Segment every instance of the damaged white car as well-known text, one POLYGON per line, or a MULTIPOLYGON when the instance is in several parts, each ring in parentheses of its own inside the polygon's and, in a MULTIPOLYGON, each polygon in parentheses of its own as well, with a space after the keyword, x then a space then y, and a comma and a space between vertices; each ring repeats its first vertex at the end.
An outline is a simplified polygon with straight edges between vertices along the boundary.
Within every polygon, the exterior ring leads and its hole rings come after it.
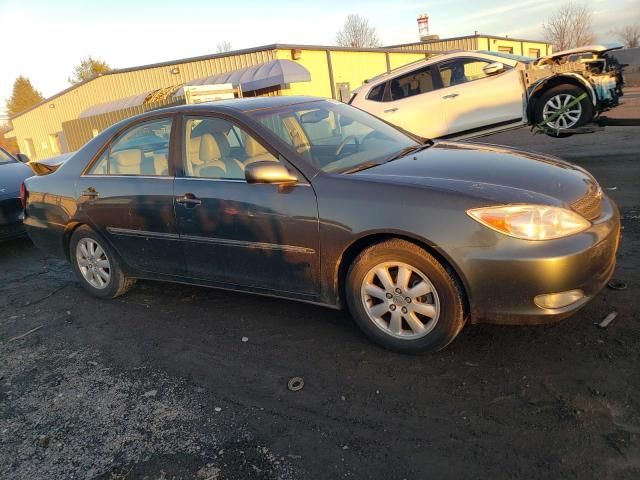
POLYGON ((622 44, 603 44, 583 47, 536 59, 489 51, 458 51, 438 55, 405 66, 367 81, 361 88, 355 91, 349 103, 417 135, 427 138, 440 138, 444 137, 467 138, 528 124, 535 125, 555 134, 569 133, 593 121, 597 115, 618 104, 623 84, 622 67, 609 52, 621 48, 622 44))

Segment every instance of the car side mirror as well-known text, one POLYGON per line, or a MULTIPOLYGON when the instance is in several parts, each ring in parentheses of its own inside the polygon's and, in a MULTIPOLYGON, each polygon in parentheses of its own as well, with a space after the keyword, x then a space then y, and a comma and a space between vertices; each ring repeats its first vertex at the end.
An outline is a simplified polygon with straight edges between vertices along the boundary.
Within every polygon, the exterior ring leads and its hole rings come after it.
POLYGON ((493 62, 483 67, 483 72, 487 75, 492 75, 503 72, 505 68, 504 64, 500 62, 493 62))
POLYGON ((30 162, 30 161, 29 157, 25 154, 21 153, 17 153, 16 157, 20 162, 25 163, 25 164, 30 162))
POLYGON ((264 183, 286 185, 297 184, 298 178, 290 173, 289 170, 280 163, 272 161, 260 161, 249 164, 245 168, 245 178, 248 183, 264 183))

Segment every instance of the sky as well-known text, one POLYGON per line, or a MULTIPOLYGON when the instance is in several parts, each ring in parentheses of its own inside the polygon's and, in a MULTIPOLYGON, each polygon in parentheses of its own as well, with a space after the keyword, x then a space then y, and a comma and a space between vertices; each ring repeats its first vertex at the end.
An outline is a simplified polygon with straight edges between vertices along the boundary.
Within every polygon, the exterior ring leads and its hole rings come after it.
MULTIPOLYGON (((0 30, 3 42, 0 76, 0 114, 17 75, 26 75, 44 96, 48 97, 69 86, 67 79, 81 58, 89 55, 103 60, 115 69, 214 53, 218 42, 228 40, 236 50, 274 43, 289 43, 331 45, 348 14, 357 13, 365 16, 376 29, 383 45, 418 41, 416 17, 425 12, 430 16, 431 33, 446 37, 469 35, 475 32, 524 38, 543 39, 542 23, 564 0, 487 0, 461 1, 376 0, 266 1, 244 0, 190 0, 182 2, 175 0, 0 0, 0 30)), ((611 40, 610 30, 633 22, 640 23, 640 0, 585 0, 594 13, 594 31, 599 41, 611 40)))

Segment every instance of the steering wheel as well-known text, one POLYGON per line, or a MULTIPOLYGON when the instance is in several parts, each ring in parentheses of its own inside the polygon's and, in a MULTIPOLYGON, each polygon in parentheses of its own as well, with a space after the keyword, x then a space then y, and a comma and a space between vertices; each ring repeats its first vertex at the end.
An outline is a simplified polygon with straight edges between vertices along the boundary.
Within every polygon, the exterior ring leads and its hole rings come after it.
POLYGON ((335 157, 339 157, 343 150, 350 140, 354 140, 355 142, 356 147, 359 147, 359 142, 357 138, 353 135, 349 135, 340 143, 335 152, 335 157))
POLYGON ((369 141, 374 139, 378 139, 382 140, 386 138, 385 135, 380 132, 376 130, 372 130, 374 131, 369 132, 363 139, 361 143, 363 144, 369 141))

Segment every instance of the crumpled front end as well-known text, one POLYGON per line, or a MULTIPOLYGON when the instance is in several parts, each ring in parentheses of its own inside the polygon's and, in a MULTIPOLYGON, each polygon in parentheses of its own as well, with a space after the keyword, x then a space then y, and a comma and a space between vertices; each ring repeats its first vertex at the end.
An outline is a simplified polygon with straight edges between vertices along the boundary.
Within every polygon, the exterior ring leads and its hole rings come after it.
POLYGON ((596 111, 601 112, 618 105, 620 98, 623 94, 623 66, 610 52, 623 46, 618 44, 611 44, 604 48, 600 46, 587 47, 558 53, 528 64, 524 65, 523 76, 529 98, 533 96, 553 80, 565 77, 581 83, 588 91, 596 111))

